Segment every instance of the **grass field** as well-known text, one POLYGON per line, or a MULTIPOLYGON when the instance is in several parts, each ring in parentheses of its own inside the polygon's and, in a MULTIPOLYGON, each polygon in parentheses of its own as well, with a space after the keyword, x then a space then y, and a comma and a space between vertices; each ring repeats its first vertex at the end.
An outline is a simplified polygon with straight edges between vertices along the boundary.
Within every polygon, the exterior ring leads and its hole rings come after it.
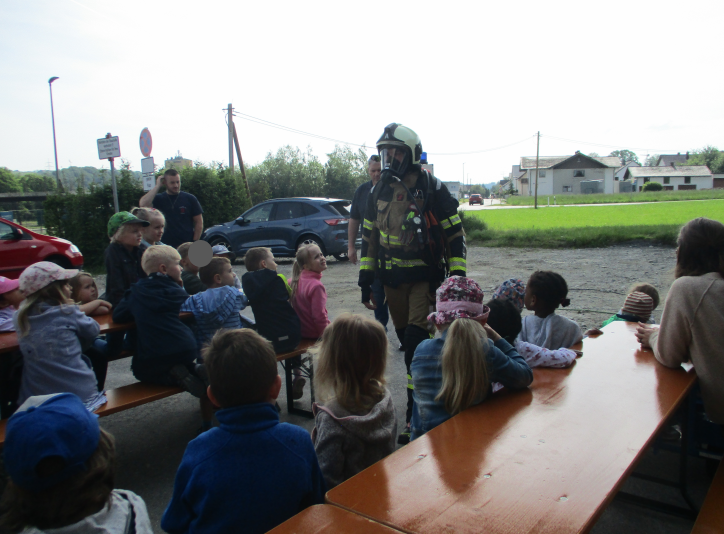
POLYGON ((464 225, 468 234, 474 243, 490 246, 521 246, 550 248, 565 247, 600 247, 633 240, 641 240, 674 245, 681 225, 692 219, 701 216, 724 222, 724 199, 693 202, 659 203, 637 205, 574 207, 556 207, 535 209, 508 209, 472 211, 464 212, 464 225))
MULTIPOLYGON (((613 194, 563 195, 555 195, 555 202, 559 205, 582 204, 596 204, 642 202, 657 202, 714 199, 724 199, 724 188, 698 191, 674 191, 644 192, 613 194)), ((512 196, 507 199, 507 204, 513 206, 534 205, 534 196, 512 196)), ((552 206, 554 202, 553 196, 538 196, 538 206, 547 205, 549 197, 552 206)))

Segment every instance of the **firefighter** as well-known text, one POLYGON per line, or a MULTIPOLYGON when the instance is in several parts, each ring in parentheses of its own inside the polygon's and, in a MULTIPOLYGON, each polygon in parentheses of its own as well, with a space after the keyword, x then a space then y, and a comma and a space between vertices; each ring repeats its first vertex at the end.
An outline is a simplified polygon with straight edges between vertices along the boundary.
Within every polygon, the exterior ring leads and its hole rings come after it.
POLYGON ((398 337, 404 341, 408 402, 406 417, 407 426, 397 441, 402 444, 409 442, 409 425, 412 412, 412 383, 409 368, 418 343, 430 338, 427 317, 435 302, 434 293, 447 275, 466 276, 466 247, 463 227, 457 211, 458 203, 443 183, 421 167, 422 144, 414 130, 400 124, 392 123, 386 127, 377 144, 382 166, 381 179, 370 192, 364 218, 359 280, 363 303, 375 302, 370 291, 376 272, 383 284, 390 314, 398 337))

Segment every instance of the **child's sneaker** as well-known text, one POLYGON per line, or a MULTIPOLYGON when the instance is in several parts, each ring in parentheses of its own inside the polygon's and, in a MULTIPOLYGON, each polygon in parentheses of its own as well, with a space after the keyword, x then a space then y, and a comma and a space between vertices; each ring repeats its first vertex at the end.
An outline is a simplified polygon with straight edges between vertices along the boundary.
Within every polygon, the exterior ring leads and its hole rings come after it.
POLYGON ((185 365, 177 365, 172 367, 170 374, 178 384, 182 388, 197 398, 205 398, 206 396, 207 387, 202 379, 192 374, 185 365))
POLYGON ((303 389, 306 382, 305 378, 300 377, 296 377, 293 381, 293 400, 300 400, 303 396, 303 389))

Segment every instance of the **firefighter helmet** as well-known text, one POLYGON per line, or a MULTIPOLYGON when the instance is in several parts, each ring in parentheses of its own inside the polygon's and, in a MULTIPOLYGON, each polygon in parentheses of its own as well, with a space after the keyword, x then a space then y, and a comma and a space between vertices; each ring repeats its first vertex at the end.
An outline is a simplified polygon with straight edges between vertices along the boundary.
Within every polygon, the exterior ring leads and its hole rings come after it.
POLYGON ((419 164, 422 153, 422 145, 419 137, 413 130, 400 124, 392 123, 385 127, 383 134, 377 142, 377 147, 381 158, 382 168, 383 172, 387 171, 399 178, 403 178, 410 170, 411 166, 419 164))

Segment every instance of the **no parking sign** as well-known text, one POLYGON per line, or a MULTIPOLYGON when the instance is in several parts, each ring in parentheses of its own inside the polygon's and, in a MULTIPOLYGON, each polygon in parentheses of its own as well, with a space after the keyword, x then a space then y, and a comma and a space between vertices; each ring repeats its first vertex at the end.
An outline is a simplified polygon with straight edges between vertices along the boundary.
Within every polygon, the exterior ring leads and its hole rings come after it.
POLYGON ((140 144, 140 148, 142 153, 145 157, 149 157, 151 153, 152 149, 152 138, 150 132, 148 128, 144 128, 141 133, 139 142, 140 144))

